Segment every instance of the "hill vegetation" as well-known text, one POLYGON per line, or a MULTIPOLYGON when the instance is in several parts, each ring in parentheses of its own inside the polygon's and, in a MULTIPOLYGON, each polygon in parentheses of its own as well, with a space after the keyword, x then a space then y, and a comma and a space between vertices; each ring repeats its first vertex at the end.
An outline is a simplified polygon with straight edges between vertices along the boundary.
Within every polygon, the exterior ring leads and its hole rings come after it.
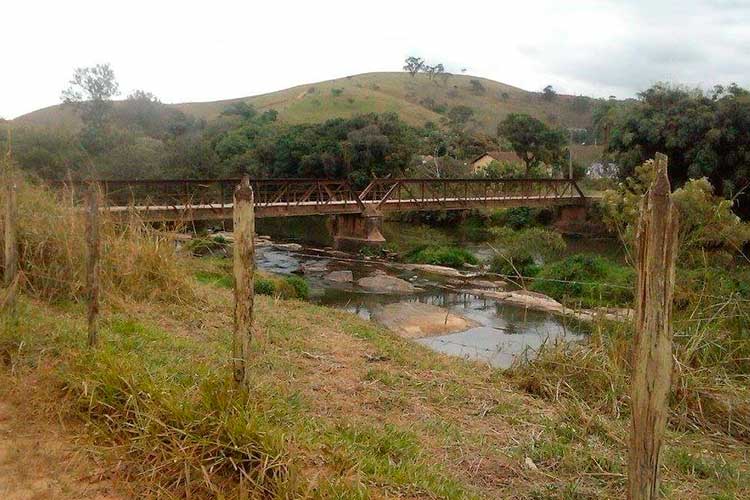
MULTIPOLYGON (((354 76, 244 99, 179 105, 164 104, 149 92, 139 90, 118 102, 119 86, 111 67, 104 65, 77 69, 63 95, 64 104, 14 119, 14 154, 21 167, 44 178, 83 177, 113 178, 218 177, 247 173, 259 177, 314 177, 347 178, 360 187, 376 176, 467 176, 469 159, 481 153, 503 147, 531 152, 525 174, 541 160, 558 167, 564 157, 569 136, 580 142, 592 136, 592 99, 558 95, 549 87, 542 93, 532 93, 487 80, 445 73, 440 65, 421 65, 419 70, 406 73, 378 73, 354 76), (536 139, 517 127, 509 136, 499 124, 515 118, 516 122, 536 124, 535 130, 544 135, 544 148, 530 148, 536 139)), ((582 154, 580 145, 575 152, 588 160, 601 153, 582 154)))
MULTIPOLYGON (((279 120, 289 124, 318 123, 333 118, 350 118, 359 114, 394 112, 409 125, 420 126, 427 121, 439 122, 442 115, 455 106, 467 106, 473 109, 477 129, 489 134, 494 134, 497 123, 510 113, 526 113, 549 124, 565 127, 585 128, 591 127, 595 100, 580 96, 559 95, 547 100, 542 92, 531 92, 487 79, 465 75, 452 75, 446 80, 430 80, 426 74, 393 73, 369 73, 298 86, 262 95, 207 102, 165 104, 163 110, 177 110, 195 119, 209 122, 218 118, 228 106, 240 103, 251 105, 261 112, 273 109, 278 113, 279 120)), ((28 113, 13 120, 14 125, 25 126, 63 127, 74 130, 82 124, 72 107, 61 104, 28 113)), ((128 107, 128 101, 117 101, 115 107, 128 107)))

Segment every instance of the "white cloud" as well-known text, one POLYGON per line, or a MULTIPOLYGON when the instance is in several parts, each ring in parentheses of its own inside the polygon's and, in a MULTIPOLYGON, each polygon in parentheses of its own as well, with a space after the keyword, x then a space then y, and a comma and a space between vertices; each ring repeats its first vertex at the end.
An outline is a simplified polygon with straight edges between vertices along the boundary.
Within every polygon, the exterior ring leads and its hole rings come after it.
POLYGON ((139 87, 151 91, 167 102, 213 100, 267 92, 299 84, 368 71, 399 71, 406 55, 416 54, 447 65, 454 72, 466 67, 471 73, 536 91, 550 83, 562 92, 629 97, 656 81, 670 80, 707 87, 719 82, 749 85, 750 9, 745 2, 728 0, 679 1, 536 1, 516 2, 384 0, 380 2, 328 1, 186 1, 176 2, 135 0, 127 3, 29 0, 3 4, 0 25, 5 47, 0 78, 0 116, 11 117, 56 103, 75 67, 110 61, 125 93, 139 87))

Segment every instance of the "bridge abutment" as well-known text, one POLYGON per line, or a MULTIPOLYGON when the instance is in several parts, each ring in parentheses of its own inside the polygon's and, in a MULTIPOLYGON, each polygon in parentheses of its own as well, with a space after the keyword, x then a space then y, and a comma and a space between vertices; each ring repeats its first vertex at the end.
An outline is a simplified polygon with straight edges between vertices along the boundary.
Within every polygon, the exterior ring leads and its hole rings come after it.
POLYGON ((593 216, 590 212, 590 206, 586 205, 577 205, 563 206, 559 207, 555 210, 554 225, 555 229, 564 234, 571 235, 591 236, 606 233, 606 229, 601 221, 599 217, 593 216))
POLYGON ((360 214, 350 214, 334 215, 331 220, 331 230, 335 243, 336 249, 347 250, 358 250, 363 247, 377 247, 381 246, 385 243, 385 239, 382 234, 381 229, 384 216, 372 207, 366 207, 365 211, 360 214))

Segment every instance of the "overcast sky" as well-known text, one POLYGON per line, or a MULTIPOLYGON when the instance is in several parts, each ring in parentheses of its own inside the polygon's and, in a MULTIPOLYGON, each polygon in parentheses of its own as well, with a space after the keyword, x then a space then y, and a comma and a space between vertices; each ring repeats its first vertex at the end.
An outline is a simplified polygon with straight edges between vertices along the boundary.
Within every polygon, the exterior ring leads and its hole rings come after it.
POLYGON ((456 73, 465 67, 468 73, 536 91, 551 83, 560 93, 628 97, 658 81, 670 81, 708 88, 714 84, 735 82, 750 87, 750 0, 513 1, 434 0, 318 1, 134 0, 127 2, 67 0, 6 0, 0 6, 0 29, 3 49, 0 64, 0 117, 11 118, 57 102, 75 67, 111 62, 124 96, 135 88, 151 91, 164 102, 203 101, 253 95, 301 84, 372 71, 399 71, 407 55, 419 55, 456 73))

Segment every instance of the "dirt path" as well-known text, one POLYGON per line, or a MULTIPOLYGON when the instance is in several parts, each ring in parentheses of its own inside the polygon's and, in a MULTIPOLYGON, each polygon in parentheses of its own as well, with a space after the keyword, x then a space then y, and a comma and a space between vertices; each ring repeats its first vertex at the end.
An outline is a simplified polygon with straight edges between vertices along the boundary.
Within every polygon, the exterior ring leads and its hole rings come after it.
POLYGON ((9 388, 11 384, 16 385, 19 381, 0 374, 0 454, 0 499, 7 500, 77 499, 98 500, 123 500, 128 497, 120 495, 110 481, 100 479, 106 471, 102 465, 98 465, 89 458, 76 451, 72 438, 61 425, 49 416, 35 416, 30 413, 32 404, 23 402, 15 391, 9 388))

